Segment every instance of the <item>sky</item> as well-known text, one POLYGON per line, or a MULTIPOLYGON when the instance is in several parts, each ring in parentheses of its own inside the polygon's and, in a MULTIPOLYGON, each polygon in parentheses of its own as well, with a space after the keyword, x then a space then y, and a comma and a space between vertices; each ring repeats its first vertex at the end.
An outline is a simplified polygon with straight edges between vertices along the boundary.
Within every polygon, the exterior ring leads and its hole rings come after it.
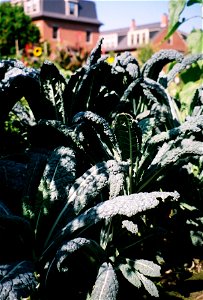
MULTIPOLYGON (((128 1, 122 0, 93 0, 96 4, 98 20, 105 24, 100 27, 101 31, 112 29, 116 29, 130 26, 131 20, 135 19, 137 25, 141 25, 151 23, 160 22, 162 14, 168 13, 169 0, 129 0, 128 1)), ((184 17, 187 19, 198 15, 198 18, 193 18, 189 20, 179 27, 179 30, 186 32, 190 32, 194 28, 202 28, 202 8, 200 4, 196 4, 185 8, 184 12, 181 14, 181 18, 184 17)))
MULTIPOLYGON (((96 6, 98 19, 104 24, 100 27, 100 31, 108 30, 112 29, 116 29, 130 26, 131 20, 135 19, 137 25, 142 25, 150 23, 159 22, 163 13, 168 13, 169 0, 126 0, 88 0, 96 2, 96 6)), ((199 16, 197 18, 193 18, 189 20, 179 27, 179 30, 188 33, 194 28, 203 28, 202 18, 203 12, 201 4, 195 4, 189 7, 186 7, 181 15, 181 18, 184 17, 187 19, 195 16, 199 16)), ((4 0, 0 0, 0 4, 4 0)))

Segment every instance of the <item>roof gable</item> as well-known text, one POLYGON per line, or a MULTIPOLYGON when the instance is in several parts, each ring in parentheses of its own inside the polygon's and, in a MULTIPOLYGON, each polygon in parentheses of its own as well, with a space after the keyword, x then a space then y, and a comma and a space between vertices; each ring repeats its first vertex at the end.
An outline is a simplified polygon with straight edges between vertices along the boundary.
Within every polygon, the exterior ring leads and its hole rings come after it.
MULTIPOLYGON (((43 0, 42 3, 42 13, 49 13, 66 15, 65 10, 65 1, 63 0, 43 0)), ((90 1, 79 0, 78 3, 78 17, 88 18, 93 19, 97 19, 96 7, 94 2, 90 1)))

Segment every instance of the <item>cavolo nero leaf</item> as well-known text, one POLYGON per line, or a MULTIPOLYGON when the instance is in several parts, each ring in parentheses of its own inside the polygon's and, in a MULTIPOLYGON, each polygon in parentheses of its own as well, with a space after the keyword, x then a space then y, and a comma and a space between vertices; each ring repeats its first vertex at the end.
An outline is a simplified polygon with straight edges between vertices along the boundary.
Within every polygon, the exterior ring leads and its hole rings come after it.
POLYGON ((175 50, 171 50, 171 49, 168 50, 164 49, 166 50, 161 50, 152 55, 152 56, 143 66, 141 71, 143 76, 146 77, 150 78, 154 80, 157 80, 161 71, 165 65, 171 62, 175 61, 180 62, 183 60, 184 56, 179 52, 175 50))
POLYGON ((151 296, 158 297, 159 297, 159 293, 157 288, 155 284, 145 276, 142 274, 138 272, 137 274, 138 276, 145 288, 151 296))
POLYGON ((68 263, 71 259, 72 254, 76 253, 78 251, 83 250, 84 252, 84 248, 86 253, 89 252, 93 258, 99 260, 103 260, 105 256, 103 250, 100 246, 96 241, 84 238, 79 237, 64 243, 58 250, 56 254, 56 263, 57 267, 60 272, 67 272, 69 267, 68 263))
POLYGON ((128 164, 118 162, 115 160, 110 160, 108 161, 99 163, 87 170, 82 176, 78 178, 72 186, 69 192, 67 200, 69 205, 72 203, 75 213, 77 214, 86 206, 90 199, 94 198, 101 193, 102 189, 107 185, 109 185, 109 190, 110 190, 109 194, 110 198, 117 197, 123 186, 124 174, 128 168, 128 164))
POLYGON ((117 299, 118 291, 118 282, 116 274, 111 263, 104 262, 100 267, 99 270, 96 280, 91 296, 91 300, 115 300, 117 299))
POLYGON ((143 284, 145 288, 152 296, 157 297, 159 296, 158 290, 155 284, 145 276, 159 277, 160 275, 160 267, 156 264, 151 261, 145 260, 142 259, 133 261, 129 259, 126 259, 126 262, 119 265, 119 268, 123 275, 129 282, 135 286, 135 287, 140 288, 143 284))
POLYGON ((156 179, 163 175, 163 170, 165 173, 167 169, 172 167, 177 164, 182 165, 185 163, 185 159, 193 157, 201 157, 203 154, 203 143, 199 141, 194 141, 186 138, 181 141, 176 143, 176 147, 174 147, 174 142, 173 140, 167 143, 164 143, 160 148, 149 166, 145 171, 138 185, 138 191, 142 191, 145 188, 152 182, 156 179))
POLYGON ((175 64, 169 72, 165 75, 159 78, 159 82, 166 88, 169 84, 171 82, 175 79, 175 76, 183 71, 189 66, 190 66, 194 63, 198 62, 198 61, 203 59, 203 54, 199 53, 197 54, 190 54, 186 56, 179 62, 175 64))
POLYGON ((95 133, 98 137, 100 142, 105 150, 109 155, 111 158, 112 154, 116 159, 120 160, 120 150, 117 142, 116 137, 113 133, 112 129, 110 128, 109 124, 106 120, 95 113, 94 113, 90 111, 85 111, 83 112, 81 111, 74 116, 72 122, 75 126, 75 124, 84 123, 91 126, 95 133))
POLYGON ((91 226, 97 223, 102 220, 107 220, 117 215, 121 215, 131 217, 137 214, 156 207, 159 203, 159 198, 163 201, 167 200, 168 198, 175 201, 179 198, 179 194, 176 192, 153 192, 149 193, 143 193, 133 194, 126 196, 119 196, 113 199, 104 201, 89 209, 74 219, 65 226, 61 230, 52 242, 48 246, 42 255, 41 259, 43 259, 49 252, 52 248, 57 246, 59 242, 63 240, 67 236, 69 236, 75 232, 91 226))
POLYGON ((151 261, 143 259, 136 259, 134 262, 134 268, 143 274, 147 276, 154 277, 159 277, 161 275, 160 270, 161 269, 159 265, 156 264, 151 261))
POLYGON ((138 275, 138 272, 127 263, 124 263, 119 265, 119 268, 125 278, 132 284, 136 287, 139 288, 141 287, 141 281, 138 275))
POLYGON ((137 121, 130 114, 124 113, 122 113, 117 115, 113 123, 113 128, 115 136, 116 135, 123 160, 127 160, 130 159, 131 163, 135 161, 138 156, 139 158, 140 152, 140 148, 142 140, 141 129, 140 129, 137 121))
MULTIPOLYGON (((27 68, 23 66, 21 62, 14 60, 10 62, 5 60, 0 62, 0 98, 4 101, 1 101, 1 105, 0 118, 1 120, 7 118, 8 114, 17 101, 18 101, 24 96, 28 102, 32 110, 36 111, 36 109, 40 110, 39 106, 40 104, 40 92, 39 75, 39 71, 32 68, 27 68)), ((36 117, 39 114, 41 113, 40 112, 36 112, 36 117)))
POLYGON ((0 265, 0 292, 1 300, 13 300, 31 297, 36 291, 37 289, 38 282, 34 272, 35 272, 35 269, 33 263, 29 261, 17 261, 17 262, 10 264, 8 264, 0 265))
POLYGON ((43 109, 44 116, 40 118, 48 119, 52 119, 62 121, 64 124, 66 121, 66 113, 64 107, 64 101, 63 97, 64 92, 67 82, 66 80, 56 67, 54 64, 49 61, 45 61, 42 66, 41 69, 40 73, 41 93, 41 102, 43 106, 44 111, 43 109))
POLYGON ((40 184, 39 189, 43 194, 43 199, 48 199, 52 202, 57 200, 57 201, 66 199, 71 185, 72 185, 75 179, 75 162, 76 164, 75 158, 75 154, 73 150, 67 147, 62 146, 55 149, 49 159, 46 165, 40 184))
POLYGON ((45 244, 46 246, 55 228, 62 216, 66 214, 75 216, 79 214, 89 203, 99 195, 106 186, 109 185, 109 195, 110 199, 114 197, 118 196, 122 189, 124 184, 125 173, 129 166, 125 163, 121 163, 114 160, 110 160, 108 161, 99 163, 87 170, 83 175, 76 179, 74 183, 71 187, 67 195, 63 195, 66 199, 66 203, 60 213, 57 217, 55 222, 50 231, 45 244))

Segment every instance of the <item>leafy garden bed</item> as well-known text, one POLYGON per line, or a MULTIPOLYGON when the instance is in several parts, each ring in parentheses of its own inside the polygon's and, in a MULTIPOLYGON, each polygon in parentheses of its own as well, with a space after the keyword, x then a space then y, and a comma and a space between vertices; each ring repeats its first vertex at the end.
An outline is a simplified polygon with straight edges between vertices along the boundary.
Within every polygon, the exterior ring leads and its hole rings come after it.
POLYGON ((201 292, 197 285, 197 291, 189 290, 189 281, 201 272, 203 229, 203 169, 203 102, 199 85, 187 106, 187 115, 182 116, 180 102, 169 94, 169 86, 179 74, 195 64, 203 58, 201 54, 184 56, 175 50, 162 50, 154 54, 141 68, 133 56, 127 52, 117 55, 113 63, 109 64, 107 56, 101 56, 101 40, 88 58, 87 63, 67 80, 50 61, 45 61, 40 69, 27 68, 17 60, 1 60, 0 65, 0 95, 1 103, 0 118, 1 122, 0 133, 0 238, 1 242, 0 253, 0 299, 60 299, 66 297, 73 299, 112 299, 129 299, 147 299, 152 297, 189 299, 191 292, 201 292), (170 72, 163 74, 163 66, 173 62, 170 72))

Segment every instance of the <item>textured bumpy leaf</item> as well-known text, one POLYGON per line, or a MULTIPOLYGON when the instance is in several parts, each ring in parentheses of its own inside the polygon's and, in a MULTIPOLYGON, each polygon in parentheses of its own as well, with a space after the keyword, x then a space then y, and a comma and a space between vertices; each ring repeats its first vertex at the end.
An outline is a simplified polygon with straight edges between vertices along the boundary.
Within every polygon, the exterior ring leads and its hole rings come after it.
MULTIPOLYGON (((147 78, 146 78, 142 84, 141 82, 141 85, 143 89, 143 93, 152 104, 147 106, 153 113, 153 108, 152 103, 158 104, 164 106, 166 105, 166 110, 168 110, 168 119, 172 119, 175 123, 171 125, 177 126, 178 122, 178 115, 177 110, 178 112, 177 106, 165 89, 162 86, 162 85, 151 79, 147 78)), ((160 112, 162 107, 160 107, 159 110, 160 112)))
POLYGON ((27 167, 24 163, 12 160, 8 160, 0 159, 0 185, 1 189, 6 187, 10 187, 10 191, 11 190, 15 192, 22 192, 25 186, 25 178, 27 171, 27 167))
POLYGON ((127 264, 121 264, 120 263, 119 268, 123 275, 129 282, 135 286, 135 287, 140 288, 142 284, 140 279, 138 275, 139 272, 135 271, 137 270, 131 270, 133 269, 128 267, 130 266, 127 264))
POLYGON ((75 181, 75 182, 70 189, 68 195, 66 196, 67 202, 61 212, 58 216, 53 226, 45 243, 46 246, 49 240, 49 239, 57 224, 62 217, 65 213, 69 215, 75 215, 79 214, 82 209, 93 199, 101 193, 102 189, 108 185, 110 190, 109 194, 110 198, 118 196, 123 187, 124 181, 124 176, 127 168, 127 164, 123 163, 119 163, 116 161, 111 160, 109 161, 100 163, 91 168, 75 181))
POLYGON ((76 238, 72 240, 67 242, 57 251, 56 258, 56 262, 58 270, 63 272, 67 272, 68 270, 68 262, 71 258, 71 255, 77 251, 78 251, 85 248, 85 251, 89 250, 94 257, 98 260, 100 255, 102 260, 104 257, 104 252, 103 250, 95 241, 84 238, 76 238))
POLYGON ((129 259, 126 259, 126 262, 119 265, 119 269, 120 269, 124 277, 132 284, 138 288, 140 288, 142 284, 143 284, 146 290, 153 296, 158 297, 159 295, 158 290, 154 283, 143 275, 147 275, 146 276, 158 277, 161 275, 160 272, 160 266, 159 266, 151 261, 141 259, 133 261, 129 259))
POLYGON ((117 137, 118 143, 121 150, 122 158, 123 160, 127 160, 130 159, 131 163, 135 161, 136 159, 140 154, 140 148, 142 139, 141 130, 138 124, 134 118, 130 115, 126 113, 122 113, 117 115, 113 124, 113 126, 114 132, 117 137))
POLYGON ((132 79, 136 79, 137 78, 140 76, 140 71, 138 62, 135 58, 130 52, 126 51, 126 52, 119 54, 116 56, 114 62, 112 66, 112 73, 122 72, 126 75, 129 74, 132 79))
POLYGON ((100 163, 94 166, 88 170, 80 177, 76 181, 69 191, 68 200, 68 204, 72 203, 75 213, 78 214, 87 204, 91 199, 96 197, 102 190, 105 186, 109 185, 110 189, 110 198, 113 198, 119 195, 119 192, 122 190, 124 182, 124 175, 127 170, 128 164, 118 162, 114 160, 108 160, 110 161, 100 163))
POLYGON ((190 157, 197 156, 201 157, 203 154, 203 143, 198 141, 194 141, 190 139, 183 139, 178 145, 177 143, 175 148, 174 145, 174 141, 170 141, 168 144, 164 143, 162 147, 161 147, 146 171, 141 181, 138 185, 138 191, 141 191, 149 184, 160 176, 162 175, 162 171, 174 166, 176 164, 182 164, 185 162, 180 159, 184 158, 185 159, 190 157))
POLYGON ((166 88, 169 84, 169 83, 173 81, 176 75, 180 73, 180 72, 184 70, 189 66, 190 66, 198 61, 203 59, 203 54, 199 53, 201 54, 192 54, 185 56, 183 60, 180 62, 175 64, 171 70, 167 74, 162 77, 160 77, 159 82, 166 88))
POLYGON ((91 52, 87 60, 87 66, 91 66, 95 64, 96 62, 97 64, 98 59, 101 58, 101 50, 103 38, 101 38, 98 42, 97 44, 91 52))
POLYGON ((142 259, 136 259, 134 263, 134 268, 140 272, 141 273, 147 276, 153 277, 157 277, 161 276, 160 269, 161 269, 160 266, 159 266, 151 261, 146 260, 142 259))
POLYGON ((41 68, 40 75, 41 89, 42 97, 41 101, 43 101, 44 109, 44 119, 53 119, 62 121, 64 124, 66 121, 66 115, 63 101, 64 101, 63 97, 63 93, 65 89, 66 84, 67 84, 66 80, 63 76, 58 70, 53 63, 49 62, 50 61, 45 61, 42 66, 41 68))
POLYGON ((22 262, 18 262, 8 265, 0 265, 0 296, 1 300, 15 300, 25 298, 27 298, 33 295, 36 290, 38 283, 34 274, 35 268, 34 270, 34 266, 31 262, 27 261, 20 261, 22 262))
POLYGON ((109 263, 104 262, 100 267, 97 277, 91 296, 91 300, 115 300, 117 299, 118 291, 118 282, 117 277, 112 265, 109 263))
POLYGON ((78 123, 85 122, 91 125, 96 130, 96 134, 97 134, 107 152, 111 152, 108 154, 112 155, 113 154, 118 160, 120 157, 120 152, 116 138, 111 129, 108 123, 105 119, 104 119, 98 115, 89 111, 84 111, 86 112, 81 112, 75 115, 72 121, 74 125, 75 124, 78 123))
POLYGON ((78 178, 70 189, 68 194, 63 196, 67 199, 67 202, 57 218, 49 233, 48 237, 45 243, 47 245, 51 235, 59 221, 65 213, 70 216, 79 214, 82 209, 93 199, 100 194, 104 187, 109 186, 109 194, 110 198, 118 196, 122 189, 124 184, 124 180, 126 171, 129 165, 125 163, 120 163, 111 159, 110 161, 100 163, 91 168, 80 177, 78 178))
POLYGON ((122 228, 125 228, 130 232, 134 234, 137 234, 138 232, 138 228, 137 224, 135 224, 131 221, 127 220, 123 220, 125 221, 122 221, 122 228))
POLYGON ((18 100, 19 100, 24 96, 29 103, 32 110, 38 107, 40 111, 39 104, 40 94, 39 75, 39 71, 32 68, 26 68, 23 63, 17 60, 2 60, 0 63, 0 98, 4 100, 1 101, 1 105, 0 118, 6 118, 9 112, 18 100))
POLYGON ((36 121, 32 112, 28 107, 26 107, 19 102, 17 102, 12 109, 12 112, 19 118, 20 122, 24 124, 25 125, 32 126, 36 125, 36 121))
POLYGON ((54 150, 53 153, 49 159, 44 171, 43 177, 40 184, 39 189, 43 194, 43 198, 46 199, 48 198, 51 201, 59 200, 63 200, 67 197, 70 187, 75 179, 75 162, 76 164, 75 158, 75 154, 73 150, 62 146, 54 150))
MULTIPOLYGON (((185 138, 189 138, 193 139, 196 138, 197 140, 201 139, 202 132, 203 128, 203 115, 194 117, 189 117, 183 124, 168 131, 157 134, 150 138, 151 137, 147 135, 146 139, 147 143, 145 142, 144 146, 142 150, 144 153, 139 163, 139 167, 137 172, 138 178, 142 172, 149 173, 147 169, 152 162, 152 160, 156 158, 155 162, 157 163, 157 171, 162 163, 161 160, 162 158, 167 156, 167 151, 173 151, 174 156, 176 151, 181 154, 181 146, 177 143, 181 142, 185 138), (174 148, 175 142, 177 145, 177 149, 174 148), (157 152, 159 148, 159 153, 157 152), (160 163, 159 162, 160 159, 160 163)), ((186 153, 187 149, 184 149, 181 157, 186 157, 186 153)), ((193 150, 195 151, 194 156, 198 150, 201 145, 198 141, 198 148, 193 150)), ((156 178, 153 176, 158 176, 155 172, 151 173, 152 177, 151 179, 156 178)), ((177 160, 175 155, 173 163, 171 161, 171 167, 177 160)), ((140 122, 141 129, 144 121, 140 122)), ((189 155, 189 148, 188 150, 188 157, 189 155)), ((145 128, 142 129, 145 130, 145 128)), ((192 144, 192 139, 191 141, 192 144)), ((144 180, 143 183, 144 185, 144 180)))
POLYGON ((142 274, 138 272, 137 274, 142 283, 147 291, 148 291, 150 295, 155 297, 159 297, 159 293, 157 288, 155 284, 150 280, 142 274))
POLYGON ((170 62, 175 61, 180 62, 183 60, 184 56, 179 52, 175 50, 170 50, 172 49, 168 50, 161 50, 155 53, 144 65, 142 69, 142 73, 144 77, 146 77, 150 78, 154 80, 157 80, 160 73, 163 67, 170 62))
POLYGON ((159 204, 159 199, 164 201, 168 198, 171 200, 176 200, 179 198, 179 194, 176 192, 152 192, 150 193, 144 193, 132 194, 128 196, 119 196, 111 200, 105 201, 89 209, 69 223, 61 230, 53 242, 48 246, 43 255, 51 248, 56 245, 59 241, 64 239, 65 236, 70 235, 74 232, 85 227, 89 227, 97 223, 102 220, 107 220, 117 215, 121 215, 131 217, 137 214, 153 208, 159 204))
POLYGON ((191 117, 181 125, 166 132, 163 132, 154 136, 150 139, 149 144, 151 145, 155 144, 160 145, 161 143, 168 142, 168 141, 173 139, 174 140, 177 138, 183 138, 184 136, 188 136, 188 137, 192 135, 197 137, 202 134, 203 128, 203 116, 202 115, 195 117, 191 117))

